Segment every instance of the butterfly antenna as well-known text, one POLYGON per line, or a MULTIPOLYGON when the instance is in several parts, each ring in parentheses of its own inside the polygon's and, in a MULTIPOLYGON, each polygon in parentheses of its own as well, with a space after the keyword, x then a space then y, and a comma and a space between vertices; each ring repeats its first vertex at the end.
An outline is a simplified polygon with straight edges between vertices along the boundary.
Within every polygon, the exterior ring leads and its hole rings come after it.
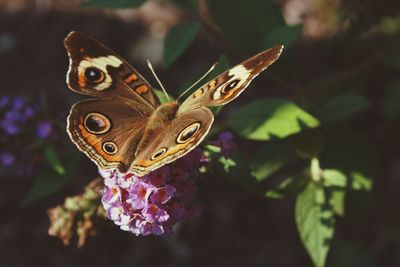
POLYGON ((177 101, 184 95, 189 91, 201 81, 211 72, 212 72, 218 63, 214 63, 207 72, 203 75, 195 82, 188 88, 182 93, 181 94, 177 99, 176 101, 177 101))
POLYGON ((146 61, 148 66, 152 73, 155 78, 162 89, 168 100, 169 102, 170 100, 170 98, 165 89, 160 80, 156 74, 150 61, 149 60, 148 58, 146 61))

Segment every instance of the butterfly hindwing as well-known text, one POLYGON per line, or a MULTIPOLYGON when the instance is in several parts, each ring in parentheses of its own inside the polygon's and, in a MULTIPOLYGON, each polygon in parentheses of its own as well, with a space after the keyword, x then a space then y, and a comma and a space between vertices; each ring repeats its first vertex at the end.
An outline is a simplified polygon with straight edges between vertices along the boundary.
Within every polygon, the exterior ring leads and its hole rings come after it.
POLYGON ((91 99, 82 101, 75 104, 71 109, 67 122, 67 131, 73 143, 93 161, 97 164, 100 169, 108 169, 117 168, 122 171, 126 171, 134 159, 135 151, 148 120, 147 116, 132 107, 129 102, 126 102, 119 99, 109 99, 104 98, 100 99, 91 99))
POLYGON ((156 128, 152 131, 145 131, 136 152, 136 157, 131 166, 130 170, 142 176, 148 173, 187 154, 199 144, 207 134, 212 124, 214 118, 212 112, 207 108, 203 107, 186 112, 180 115, 178 115, 169 122, 165 123, 163 127, 156 128))

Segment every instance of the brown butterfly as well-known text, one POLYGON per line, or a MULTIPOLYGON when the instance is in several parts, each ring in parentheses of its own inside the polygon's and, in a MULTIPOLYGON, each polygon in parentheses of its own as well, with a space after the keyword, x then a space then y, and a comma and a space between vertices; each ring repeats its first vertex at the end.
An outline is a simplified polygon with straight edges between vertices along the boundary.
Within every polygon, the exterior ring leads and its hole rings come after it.
POLYGON ((207 134, 213 122, 213 113, 206 107, 226 104, 236 98, 249 84, 257 75, 277 60, 283 50, 283 46, 279 45, 258 54, 221 74, 198 89, 181 103, 174 101, 161 104, 148 82, 133 68, 124 60, 98 41, 84 33, 78 32, 72 32, 65 38, 64 43, 70 59, 70 65, 67 75, 67 83, 70 89, 76 92, 92 96, 96 98, 85 100, 73 105, 67 120, 67 131, 71 139, 79 149, 83 152, 102 169, 110 169, 117 168, 123 172, 129 171, 138 176, 142 176, 185 155, 199 144, 207 134))

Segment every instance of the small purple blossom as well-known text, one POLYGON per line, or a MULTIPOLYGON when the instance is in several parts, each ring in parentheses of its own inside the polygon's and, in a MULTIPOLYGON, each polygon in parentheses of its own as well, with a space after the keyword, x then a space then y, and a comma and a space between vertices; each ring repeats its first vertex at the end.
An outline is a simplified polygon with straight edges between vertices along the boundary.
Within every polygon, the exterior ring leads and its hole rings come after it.
POLYGON ((145 208, 148 203, 148 200, 151 193, 155 190, 154 186, 143 181, 139 181, 131 186, 128 190, 130 197, 130 198, 126 200, 127 204, 128 202, 134 210, 141 209, 145 208))
POLYGON ((158 235, 162 235, 166 232, 165 231, 164 227, 161 226, 155 223, 154 223, 147 221, 142 221, 140 225, 139 226, 139 232, 144 236, 150 235, 151 234, 158 235))
POLYGON ((2 166, 7 167, 12 165, 15 161, 15 154, 13 154, 9 152, 0 152, 0 162, 2 166))
POLYGON ((38 155, 43 151, 42 142, 37 142, 37 138, 44 139, 51 139, 48 137, 55 137, 45 144, 53 146, 60 140, 55 134, 56 132, 55 124, 51 124, 49 121, 42 119, 45 115, 40 106, 40 102, 34 102, 29 100, 24 96, 17 96, 13 97, 7 96, 0 96, 0 146, 3 151, 13 151, 13 154, 5 154, 1 156, 0 165, 17 166, 23 166, 18 168, 12 168, 11 172, 18 176, 25 175, 31 175, 44 161, 39 159, 38 155))
POLYGON ((21 96, 19 96, 15 97, 12 101, 12 110, 16 111, 20 110, 25 106, 26 102, 27 102, 25 97, 21 96))
POLYGON ((226 157, 228 157, 236 151, 237 151, 237 146, 234 140, 234 137, 232 133, 230 132, 223 132, 218 135, 218 139, 215 141, 211 141, 210 143, 221 148, 221 153, 226 157))
POLYGON ((154 204, 150 204, 143 209, 142 212, 143 215, 146 220, 155 223, 161 223, 165 222, 169 219, 169 215, 165 210, 154 204))
POLYGON ((0 127, 4 130, 6 134, 11 136, 15 135, 19 133, 23 124, 25 120, 25 117, 19 112, 14 110, 10 110, 5 113, 3 117, 0 121, 0 127))
POLYGON ((31 107, 29 107, 29 106, 25 108, 24 113, 25 117, 27 118, 31 118, 36 115, 37 110, 35 108, 31 107))
POLYGON ((165 185, 164 187, 157 188, 150 197, 151 202, 157 204, 164 204, 168 202, 173 196, 175 192, 175 188, 173 186, 169 185, 165 185))
POLYGON ((40 138, 45 139, 49 137, 52 133, 53 131, 53 127, 51 123, 47 121, 41 121, 37 124, 37 128, 36 130, 37 134, 40 138))
POLYGON ((138 177, 130 173, 121 173, 117 170, 105 171, 99 171, 105 180, 105 187, 102 194, 102 202, 108 217, 123 230, 128 230, 135 235, 168 235, 172 233, 172 227, 177 223, 181 223, 198 215, 201 209, 193 203, 197 190, 194 182, 192 176, 202 164, 201 160, 203 157, 201 149, 196 149, 183 158, 160 168, 143 177, 138 177), (189 160, 194 160, 197 162, 189 162, 189 160))

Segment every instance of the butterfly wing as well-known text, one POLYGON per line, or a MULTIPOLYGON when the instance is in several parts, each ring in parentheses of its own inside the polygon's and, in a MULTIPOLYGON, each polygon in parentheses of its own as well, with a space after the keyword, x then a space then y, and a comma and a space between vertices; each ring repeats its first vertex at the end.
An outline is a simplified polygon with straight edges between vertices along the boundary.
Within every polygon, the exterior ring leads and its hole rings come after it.
POLYGON ((211 106, 224 105, 239 96, 255 77, 272 64, 278 59, 283 49, 283 45, 279 45, 258 54, 250 58, 236 66, 226 71, 198 89, 183 102, 178 111, 178 115, 184 113, 190 110, 205 106, 211 106))
POLYGON ((207 134, 212 124, 214 118, 212 112, 207 108, 204 107, 195 109, 176 116, 175 118, 170 121, 165 123, 163 127, 156 128, 151 131, 146 130, 136 152, 136 157, 131 166, 130 170, 140 176, 142 176, 150 172, 187 154, 201 142, 207 134))
POLYGON ((95 39, 84 33, 72 31, 65 39, 64 43, 70 59, 70 64, 67 76, 67 83, 70 89, 79 93, 100 97, 119 97, 129 99, 136 102, 150 110, 154 110, 159 105, 159 101, 148 82, 133 68, 125 61, 114 53, 107 47, 95 39))
POLYGON ((143 114, 138 110, 132 107, 130 102, 119 99, 110 99, 102 98, 85 100, 73 105, 67 120, 67 131, 74 144, 102 169, 108 169, 117 168, 121 171, 126 171, 134 159, 136 149, 145 127, 148 120, 147 116, 143 114))

